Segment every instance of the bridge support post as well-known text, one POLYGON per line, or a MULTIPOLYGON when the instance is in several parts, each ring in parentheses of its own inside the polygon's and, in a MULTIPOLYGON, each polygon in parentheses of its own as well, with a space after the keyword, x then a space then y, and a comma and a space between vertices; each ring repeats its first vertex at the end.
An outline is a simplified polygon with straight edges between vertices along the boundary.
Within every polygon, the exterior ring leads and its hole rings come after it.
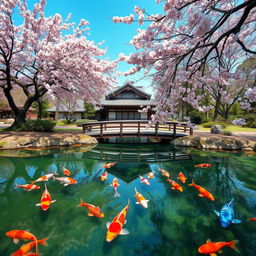
POLYGON ((100 126, 100 138, 104 137, 103 136, 103 123, 101 123, 100 126))
POLYGON ((155 125, 155 135, 159 134, 158 133, 159 124, 158 121, 155 125))
POLYGON ((176 129, 177 123, 174 123, 173 126, 173 136, 175 139, 176 135, 176 129))
POLYGON ((138 122, 138 130, 137 135, 140 136, 140 122, 138 122))
POLYGON ((193 129, 194 128, 190 127, 190 134, 192 137, 193 133, 193 129))

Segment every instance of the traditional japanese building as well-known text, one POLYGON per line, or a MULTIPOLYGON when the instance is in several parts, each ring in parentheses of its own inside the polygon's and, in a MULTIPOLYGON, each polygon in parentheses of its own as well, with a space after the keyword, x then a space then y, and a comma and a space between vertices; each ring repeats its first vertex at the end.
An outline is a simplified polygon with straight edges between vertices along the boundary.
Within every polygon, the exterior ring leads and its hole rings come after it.
POLYGON ((152 110, 156 105, 155 101, 151 99, 151 95, 146 93, 142 91, 140 87, 133 86, 132 83, 127 83, 105 96, 105 99, 101 100, 101 103, 96 113, 95 119, 102 121, 105 120, 149 120, 154 111, 152 110), (145 107, 149 107, 149 111, 141 113, 137 111, 145 107))

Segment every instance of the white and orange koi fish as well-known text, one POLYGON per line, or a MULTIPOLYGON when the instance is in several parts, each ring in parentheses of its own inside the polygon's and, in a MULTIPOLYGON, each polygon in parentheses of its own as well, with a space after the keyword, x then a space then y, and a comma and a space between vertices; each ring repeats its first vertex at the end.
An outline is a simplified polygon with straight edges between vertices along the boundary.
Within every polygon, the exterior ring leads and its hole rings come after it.
POLYGON ((29 191, 40 189, 40 186, 32 184, 23 184, 25 185, 16 184, 16 187, 21 187, 26 190, 29 191))
POLYGON ((67 186, 71 184, 76 184, 77 182, 78 181, 74 179, 69 177, 57 177, 53 176, 53 180, 57 180, 61 182, 60 183, 64 184, 64 186, 67 186))
POLYGON ((150 185, 150 183, 148 179, 139 175, 141 182, 142 183, 146 185, 150 185))
POLYGON ((147 178, 150 179, 154 178, 154 172, 151 172, 147 174, 147 178))
POLYGON ((100 179, 101 177, 101 181, 103 181, 107 180, 107 178, 108 172, 106 171, 104 171, 103 175, 102 173, 100 179))
POLYGON ((138 192, 136 188, 135 189, 135 196, 137 200, 136 204, 139 204, 145 208, 148 208, 148 204, 149 200, 147 200, 138 192))
POLYGON ((126 218, 127 212, 129 208, 130 201, 128 199, 128 203, 126 207, 113 219, 111 223, 109 222, 108 221, 106 225, 108 230, 107 229, 106 240, 107 242, 111 242, 114 239, 119 235, 125 235, 129 234, 129 231, 123 227, 126 222, 126 218))
POLYGON ((163 169, 159 168, 159 170, 162 174, 164 176, 168 178, 170 178, 170 176, 169 172, 168 172, 163 169))
POLYGON ((53 176, 57 174, 55 173, 52 173, 42 176, 36 180, 31 182, 32 184, 37 182, 48 181, 49 179, 55 177, 53 176))
POLYGON ((114 197, 118 197, 116 196, 120 197, 120 195, 117 191, 118 186, 120 186, 119 182, 118 184, 118 179, 116 178, 114 178, 111 185, 109 186, 112 186, 114 188, 115 192, 114 197))
POLYGON ((71 172, 67 169, 64 167, 63 168, 63 174, 66 176, 70 176, 71 172))
POLYGON ((103 168, 110 168, 116 164, 116 162, 111 162, 113 163, 108 163, 103 165, 103 168))
POLYGON ((46 183, 45 185, 45 189, 41 197, 41 202, 35 205, 37 206, 41 206, 41 209, 44 211, 48 210, 52 202, 53 203, 57 200, 51 200, 51 196, 48 190, 47 191, 46 183))

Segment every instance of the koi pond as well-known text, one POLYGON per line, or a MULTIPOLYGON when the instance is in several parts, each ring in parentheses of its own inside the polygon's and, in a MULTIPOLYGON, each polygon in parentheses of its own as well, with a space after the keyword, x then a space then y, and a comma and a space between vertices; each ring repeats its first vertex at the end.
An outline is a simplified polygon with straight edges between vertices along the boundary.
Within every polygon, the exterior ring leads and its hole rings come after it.
POLYGON ((5 233, 11 230, 27 230, 36 236, 38 240, 47 237, 47 246, 38 245, 40 255, 55 256, 104 256, 131 256, 135 255, 148 256, 181 256, 204 255, 198 252, 198 248, 209 239, 213 242, 240 240, 236 245, 240 253, 236 252, 228 246, 223 247, 223 256, 232 255, 256 256, 256 221, 247 220, 256 216, 256 154, 250 154, 218 152, 207 152, 198 150, 178 149, 166 144, 147 144, 143 145, 119 144, 100 144, 95 147, 52 149, 43 151, 23 150, 6 152, 10 155, 5 157, 6 151, 0 151, 0 256, 9 256, 24 244, 33 241, 21 240, 16 244, 5 233), (119 235, 111 242, 106 242, 107 227, 105 223, 110 222, 127 206, 129 200, 131 208, 127 211, 125 229, 130 230, 128 235, 119 235), (64 177, 63 166, 71 172, 70 177, 78 181, 77 183, 64 186, 59 180, 51 178, 47 182, 36 182, 40 189, 29 191, 15 185, 28 184, 49 173, 57 173, 55 178, 64 177), (241 224, 232 224, 227 228, 221 227, 220 222, 214 210, 220 212, 221 208, 233 199, 234 206, 234 218, 241 220, 241 224), (81 201, 100 207, 104 214, 103 219, 88 215, 88 209, 84 207, 76 207, 81 201), (45 189, 46 184, 52 200, 57 200, 45 211, 37 206, 45 189), (192 186, 187 186, 193 181, 204 188, 214 196, 215 202, 199 195, 198 190, 192 186), (174 190, 159 168, 169 172, 170 179, 182 186, 183 191, 174 190), (136 203, 135 188, 148 201, 148 209, 136 203), (121 197, 114 197, 115 191, 111 185, 114 178, 117 178, 119 184, 117 190, 121 197), (149 179, 150 185, 141 182, 140 175, 146 179, 149 172, 154 172, 154 178, 149 179), (181 171, 187 179, 184 185, 177 177, 181 171), (209 163, 212 167, 204 168, 194 166, 203 163, 209 163), (106 169, 108 173, 106 181, 101 181, 101 176, 106 169), (102 166, 108 163, 115 163, 109 169, 102 166))

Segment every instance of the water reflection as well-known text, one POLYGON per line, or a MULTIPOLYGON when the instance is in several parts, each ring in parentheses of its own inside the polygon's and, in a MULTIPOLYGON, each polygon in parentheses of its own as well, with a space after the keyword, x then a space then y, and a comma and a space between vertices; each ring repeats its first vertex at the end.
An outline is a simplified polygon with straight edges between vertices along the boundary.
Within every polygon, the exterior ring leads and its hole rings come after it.
MULTIPOLYGON (((247 217, 256 216, 256 191, 255 164, 256 156, 248 156, 240 154, 217 153, 198 151, 186 151, 172 148, 168 145, 113 145, 101 144, 85 152, 76 148, 73 152, 69 153, 54 149, 46 155, 36 156, 33 152, 30 158, 26 151, 26 157, 0 157, 0 201, 1 207, 0 216, 1 238, 0 255, 9 255, 22 244, 16 245, 8 238, 4 236, 5 231, 13 229, 27 229, 37 234, 38 238, 49 237, 49 247, 40 248, 41 253, 49 256, 92 255, 126 256, 131 255, 169 255, 174 256, 199 255, 196 249, 208 239, 215 241, 227 241, 235 239, 240 240, 238 247, 241 255, 255 256, 256 240, 255 223, 246 221, 247 217), (28 192, 15 188, 15 183, 26 183, 48 173, 58 172, 61 177, 63 165, 72 172, 72 177, 79 181, 76 185, 64 187, 56 181, 48 181, 47 186, 53 199, 57 200, 46 213, 34 205, 39 202, 43 191, 43 183, 41 190, 28 192), (183 184, 184 193, 171 190, 166 178, 159 173, 158 168, 162 168, 170 172, 171 178, 177 181, 178 172, 182 171, 191 183, 192 177, 195 182, 210 191, 216 197, 216 203, 203 198, 198 197, 198 192, 193 188, 183 184), (119 237, 111 243, 105 243, 106 228, 105 223, 112 220, 115 215, 127 204, 127 199, 131 199, 131 206, 128 212, 126 228, 130 231, 130 235, 119 237), (233 225, 228 229, 221 228, 213 210, 218 210, 233 197, 234 199, 235 217, 242 220, 243 224, 233 225), (88 217, 85 209, 75 207, 81 199, 100 207, 106 216, 102 219, 88 217), (149 208, 145 209, 135 204, 134 191, 135 186, 149 201, 149 208), (102 183, 99 178, 103 170, 103 163, 117 161, 116 165, 108 170, 109 174, 107 181, 102 183), (154 170, 156 174, 149 187, 139 182, 138 175, 142 175, 154 170), (114 198, 113 188, 109 186, 114 176, 119 179, 120 187, 117 189, 122 198, 114 198), (204 169, 196 168, 193 165, 205 162, 213 164, 211 168, 204 169)), ((224 248, 223 255, 236 255, 230 248, 224 248)))

